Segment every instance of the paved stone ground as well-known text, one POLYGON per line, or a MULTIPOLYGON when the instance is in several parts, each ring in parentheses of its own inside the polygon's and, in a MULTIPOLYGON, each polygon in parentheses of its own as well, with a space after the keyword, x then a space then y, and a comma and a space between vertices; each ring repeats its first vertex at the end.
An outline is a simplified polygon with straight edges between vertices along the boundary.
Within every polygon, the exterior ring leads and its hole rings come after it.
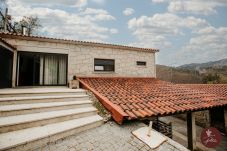
MULTIPOLYGON (((57 141, 57 142, 49 144, 46 146, 38 149, 35 151, 91 151, 145 151, 153 151, 149 147, 134 136, 133 136, 131 132, 141 127, 146 126, 142 123, 138 122, 132 122, 124 123, 124 125, 118 125, 114 122, 112 121, 106 123, 99 127, 89 130, 82 132, 79 134, 65 138, 65 139, 57 141)), ((182 151, 187 150, 186 148, 170 139, 167 140, 169 141, 164 142, 162 145, 155 149, 155 151, 182 151)))
MULTIPOLYGON (((187 126, 186 121, 184 121, 178 118, 171 116, 168 116, 164 117, 160 117, 159 119, 165 122, 172 122, 172 126, 173 130, 179 133, 174 136, 173 135, 173 140, 177 141, 178 142, 186 147, 187 147, 187 126), (181 134, 182 136, 182 137, 180 136, 181 134), (179 136, 176 136, 177 135, 179 136)), ((227 151, 227 136, 225 135, 222 136, 222 141, 220 145, 215 148, 214 150, 221 151, 227 151)), ((196 126, 197 141, 197 145, 198 145, 203 148, 204 147, 201 143, 200 139, 200 135, 203 129, 202 127, 198 126, 196 126)), ((202 149, 207 151, 209 149, 205 148, 207 149, 202 149)))

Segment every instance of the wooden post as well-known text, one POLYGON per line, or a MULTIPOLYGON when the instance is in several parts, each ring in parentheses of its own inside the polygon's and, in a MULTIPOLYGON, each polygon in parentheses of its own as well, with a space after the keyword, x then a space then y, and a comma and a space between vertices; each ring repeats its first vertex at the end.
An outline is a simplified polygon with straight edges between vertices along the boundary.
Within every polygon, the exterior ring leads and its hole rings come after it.
POLYGON ((227 109, 224 109, 224 121, 225 125, 224 123, 225 127, 225 131, 227 134, 227 109))
POLYGON ((17 74, 16 76, 17 68, 17 51, 15 50, 13 50, 13 64, 12 77, 12 87, 16 87, 17 83, 16 84, 17 78, 17 74))
POLYGON ((188 145, 188 149, 190 149, 192 151, 196 149, 196 127, 195 120, 195 116, 194 114, 196 113, 188 112, 187 115, 187 129, 188 145))

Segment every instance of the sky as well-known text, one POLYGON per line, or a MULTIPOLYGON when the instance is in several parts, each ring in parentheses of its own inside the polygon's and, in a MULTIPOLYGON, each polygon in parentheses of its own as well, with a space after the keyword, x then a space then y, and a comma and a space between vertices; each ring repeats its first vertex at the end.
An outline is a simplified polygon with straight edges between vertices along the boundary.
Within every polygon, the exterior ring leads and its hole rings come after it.
POLYGON ((58 38, 78 40, 92 41, 149 48, 160 49, 156 56, 156 63, 159 64, 174 66, 191 63, 199 63, 217 60, 227 58, 227 0, 7 0, 7 5, 9 9, 9 14, 12 15, 14 20, 18 21, 24 16, 38 16, 42 27, 34 34, 51 37, 58 38))

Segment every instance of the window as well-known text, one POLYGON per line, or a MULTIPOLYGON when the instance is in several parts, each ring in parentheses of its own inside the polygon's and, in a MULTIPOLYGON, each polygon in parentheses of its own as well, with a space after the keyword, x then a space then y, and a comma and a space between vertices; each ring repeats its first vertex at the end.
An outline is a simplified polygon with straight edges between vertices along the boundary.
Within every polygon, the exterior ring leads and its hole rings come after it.
POLYGON ((116 69, 114 67, 115 61, 111 59, 94 59, 94 71, 113 71, 116 69))
POLYGON ((137 65, 140 66, 146 66, 146 62, 144 61, 137 61, 137 65))

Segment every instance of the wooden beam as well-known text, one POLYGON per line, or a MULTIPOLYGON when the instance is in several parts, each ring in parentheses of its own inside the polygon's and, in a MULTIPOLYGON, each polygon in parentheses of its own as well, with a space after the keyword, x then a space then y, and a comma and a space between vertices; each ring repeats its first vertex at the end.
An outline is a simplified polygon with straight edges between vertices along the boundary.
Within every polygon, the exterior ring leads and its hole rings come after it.
POLYGON ((196 114, 192 112, 188 112, 187 115, 187 129, 188 145, 188 149, 190 149, 192 151, 196 149, 196 128, 195 119, 195 115, 193 114, 196 114))
POLYGON ((224 109, 224 117, 225 129, 225 133, 227 133, 227 107, 225 108, 224 109))

